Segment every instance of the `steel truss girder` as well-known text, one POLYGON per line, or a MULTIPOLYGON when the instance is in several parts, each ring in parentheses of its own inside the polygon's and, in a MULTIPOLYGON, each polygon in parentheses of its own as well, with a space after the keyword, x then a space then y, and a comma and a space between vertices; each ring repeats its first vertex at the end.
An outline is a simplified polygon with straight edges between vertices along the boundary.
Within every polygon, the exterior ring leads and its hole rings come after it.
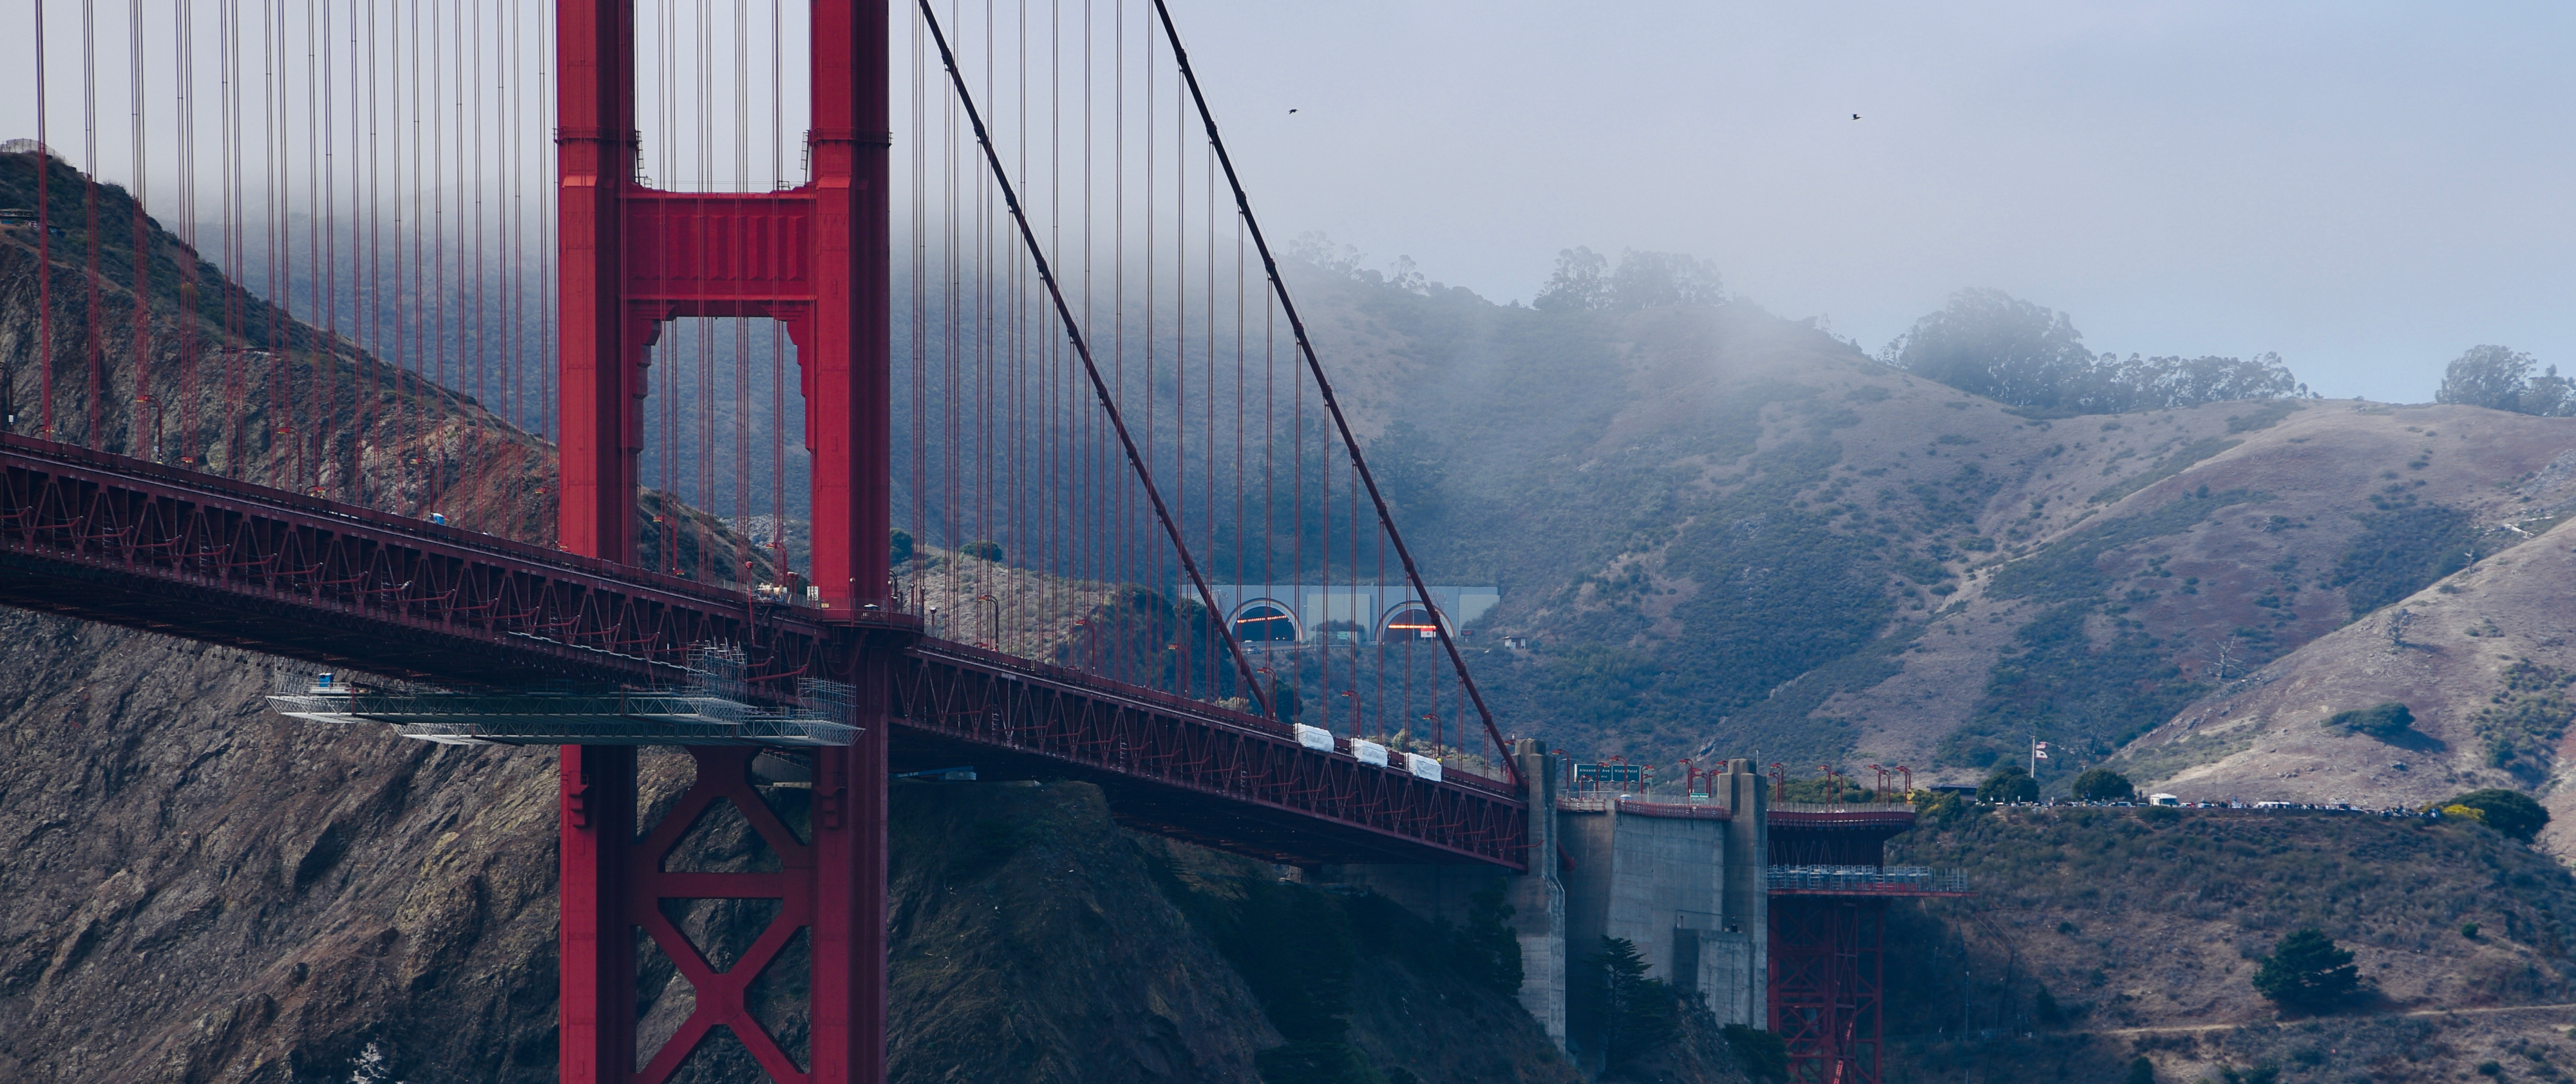
POLYGON ((832 627, 788 607, 752 602, 746 594, 335 502, 13 435, 0 437, 0 603, 280 654, 394 677, 501 686, 564 678, 616 684, 676 681, 693 644, 740 643, 755 660, 755 673, 776 681, 817 673, 832 627))
POLYGON ((1526 807, 1507 785, 1458 771, 1435 783, 1395 770, 1301 747, 1283 725, 1160 693, 1109 683, 1079 672, 943 641, 917 641, 892 690, 898 758, 915 749, 927 757, 944 744, 991 762, 997 754, 1033 769, 1095 781, 1109 793, 1113 812, 1135 826, 1278 862, 1466 862, 1525 868, 1526 807))
POLYGON ((1770 1030, 1785 1042, 1793 1081, 1823 1084, 1881 1084, 1883 1040, 1883 959, 1885 899, 1835 899, 1774 896, 1769 906, 1768 995, 1770 1030))
POLYGON ((913 635, 912 618, 869 612, 857 624, 825 623, 802 609, 754 603, 746 594, 381 512, 15 435, 0 435, 0 602, 390 676, 454 685, 511 688, 562 678, 611 685, 678 685, 691 644, 739 643, 781 703, 800 677, 850 681, 863 654, 890 650, 898 754, 1093 780, 1108 789, 1115 812, 1132 825, 1275 860, 1476 862, 1522 868, 1526 807, 1512 787, 1452 768, 1439 783, 1298 747, 1285 725, 1074 671, 913 635))

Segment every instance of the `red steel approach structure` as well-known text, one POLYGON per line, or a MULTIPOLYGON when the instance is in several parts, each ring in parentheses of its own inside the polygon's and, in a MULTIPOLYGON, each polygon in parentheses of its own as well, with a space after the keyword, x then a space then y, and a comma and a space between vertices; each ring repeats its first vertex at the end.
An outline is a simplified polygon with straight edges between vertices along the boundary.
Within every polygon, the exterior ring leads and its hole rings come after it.
POLYGON ((1837 804, 1830 806, 1774 806, 1769 813, 1769 925, 1767 1005, 1769 1029, 1784 1041, 1793 1079, 1828 1084, 1879 1084, 1883 1080, 1885 919, 1890 899, 1967 896, 1958 878, 1928 870, 1890 870, 1884 864, 1884 841, 1913 827, 1916 812, 1907 804, 1837 804))

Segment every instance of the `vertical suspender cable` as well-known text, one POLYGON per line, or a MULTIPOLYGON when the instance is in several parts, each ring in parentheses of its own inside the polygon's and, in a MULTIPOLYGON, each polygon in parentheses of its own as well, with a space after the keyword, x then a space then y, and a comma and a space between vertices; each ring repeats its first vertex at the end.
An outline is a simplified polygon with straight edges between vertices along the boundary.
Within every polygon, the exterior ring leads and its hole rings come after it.
POLYGON ((493 8, 499 40, 495 42, 497 80, 495 106, 500 115, 496 135, 499 140, 497 197, 505 201, 495 214, 501 243, 496 246, 500 296, 496 317, 501 325, 498 358, 501 371, 500 414, 509 425, 524 430, 531 427, 522 412, 520 379, 525 342, 520 295, 523 250, 523 206, 520 196, 525 158, 520 109, 521 61, 517 4, 513 1, 493 8))
MULTIPOLYGON (((945 331, 942 365, 943 391, 941 520, 943 544, 951 551, 948 581, 952 597, 963 540, 958 532, 960 507, 958 461, 965 443, 960 424, 961 305, 964 296, 961 267, 961 172, 958 167, 958 110, 953 97, 946 106, 943 129, 945 137, 943 179, 946 231, 943 274, 945 331)), ((954 598, 945 599, 953 616, 954 598)), ((952 16, 960 5, 952 0, 952 16)))
POLYGON ((282 51, 285 31, 281 0, 262 0, 262 94, 264 258, 267 331, 263 361, 267 368, 268 399, 264 411, 269 420, 261 452, 273 483, 289 484, 294 460, 284 445, 290 431, 291 405, 285 377, 290 344, 285 323, 289 299, 284 237, 288 152, 284 118, 286 110, 282 51))
MULTIPOLYGON (((1202 307, 1205 338, 1202 348, 1204 419, 1202 464, 1203 486, 1202 517, 1206 552, 1212 559, 1217 551, 1217 388, 1216 237, 1214 226, 1213 156, 1202 171, 1206 181, 1203 230, 1206 263, 1205 294, 1202 307)), ((1213 662, 1212 629, 1203 627, 1199 635, 1201 652, 1213 662)), ((1202 599, 1210 625, 1221 620, 1217 598, 1202 599)), ((1216 695, 1215 667, 1209 666, 1210 696, 1216 695)))
POLYGON ((37 163, 38 265, 38 293, 40 412, 37 437, 54 440, 54 403, 53 380, 55 361, 53 346, 51 237, 53 233, 50 183, 55 155, 49 140, 49 109, 46 65, 47 39, 44 20, 44 0, 34 0, 34 23, 36 102, 39 154, 37 163))
MULTIPOLYGON (((1113 14, 1113 132, 1112 239, 1113 283, 1111 308, 1113 321, 1112 365, 1117 397, 1123 401, 1125 393, 1126 328, 1125 281, 1129 258, 1125 245, 1125 182, 1127 166, 1124 149, 1126 82, 1125 0, 1110 0, 1113 14)), ((1124 472, 1112 473, 1104 462, 1102 469, 1113 481, 1105 495, 1112 542, 1107 561, 1108 578, 1119 584, 1132 580, 1131 547, 1127 532, 1133 523, 1132 508, 1126 501, 1132 485, 1124 472)))
POLYGON ((412 23, 410 63, 405 84, 410 96, 411 163, 408 184, 411 206, 408 252, 408 292, 401 296, 407 310, 404 328, 410 380, 410 399, 401 413, 404 424, 404 482, 411 515, 425 515, 430 509, 425 472, 414 469, 428 466, 427 441, 420 439, 425 422, 426 380, 425 335, 426 296, 422 277, 426 186, 421 180, 424 157, 421 94, 422 84, 419 24, 420 4, 411 7, 412 23))
MULTIPOLYGON (((1082 153, 1081 245, 1082 249, 1082 318, 1085 326, 1097 326, 1093 300, 1093 235, 1095 206, 1093 160, 1095 108, 1093 96, 1095 47, 1093 39, 1096 23, 1091 0, 1083 0, 1082 153)), ((1078 498, 1075 507, 1074 537, 1079 581, 1105 580, 1100 571, 1101 536, 1099 509, 1100 493, 1094 468, 1095 459, 1087 425, 1087 415, 1077 412, 1074 417, 1078 498)), ((1089 663, 1092 659, 1087 653, 1080 662, 1089 663)))
MULTIPOLYGON (((928 315, 928 131, 924 24, 912 19, 911 92, 911 216, 909 300, 909 388, 910 528, 916 535, 916 546, 927 547, 932 538, 927 519, 926 466, 927 442, 926 376, 928 315)), ((916 593, 921 589, 920 577, 912 571, 921 565, 917 556, 905 570, 916 593)), ((917 617, 921 606, 917 596, 913 607, 917 617)))
MULTIPOLYGON (((773 532, 771 542, 773 556, 779 568, 782 584, 793 584, 793 574, 784 547, 786 496, 785 471, 785 365, 784 324, 773 319, 771 323, 772 444, 773 532)), ((772 93, 771 156, 773 190, 784 189, 783 158, 783 98, 780 72, 783 31, 780 24, 783 9, 779 0, 772 0, 770 22, 772 42, 772 93)), ((919 428, 919 360, 915 360, 916 440, 919 428)), ((919 499, 919 461, 916 453, 916 503, 919 499)), ((928 534, 916 515, 915 530, 928 534)), ((920 283, 916 273, 914 287, 917 299, 920 283)))
MULTIPOLYGON (((382 242, 382 219, 379 76, 382 40, 377 32, 377 5, 366 5, 364 110, 366 129, 363 154, 365 185, 363 204, 365 258, 359 270, 357 315, 361 339, 373 363, 368 365, 358 416, 352 478, 354 500, 373 504, 368 495, 365 446, 372 439, 377 439, 375 414, 386 369, 384 337, 382 242)), ((356 24, 359 0, 350 0, 352 17, 353 81, 356 76, 358 38, 356 24)), ((353 199, 357 178, 353 176, 353 199)), ((360 244, 353 236, 353 247, 360 244)))
POLYGON ((129 282, 134 324, 129 352, 134 392, 128 409, 126 446, 128 453, 159 461, 158 431, 146 436, 144 412, 153 408, 150 319, 153 254, 145 205, 149 195, 148 141, 145 129, 147 81, 143 39, 143 14, 141 0, 129 0, 130 127, 133 158, 133 180, 130 201, 132 248, 129 282))
POLYGON ((83 0, 83 71, 85 234, 83 242, 87 264, 88 300, 84 318, 88 364, 87 419, 82 444, 95 450, 106 447, 101 437, 105 347, 100 323, 102 295, 99 225, 99 187, 97 159, 95 9, 94 0, 83 0))
MULTIPOLYGON (((320 190, 323 196, 315 233, 324 248, 315 258, 324 285, 319 294, 323 327, 321 347, 316 356, 317 380, 327 392, 327 419, 338 423, 336 376, 339 348, 338 246, 336 132, 336 87, 333 82, 330 29, 331 10, 325 0, 320 14, 321 86, 307 107, 322 112, 317 124, 322 140, 320 190)), ((336 442, 322 446, 317 454, 316 485, 322 484, 321 466, 338 462, 336 442)), ((317 441, 331 428, 317 426, 317 441)))
POLYGON ((197 338, 197 269, 193 76, 193 1, 181 0, 177 5, 173 76, 175 88, 179 166, 176 171, 177 225, 186 255, 176 258, 177 286, 178 373, 175 388, 177 415, 170 440, 179 453, 177 460, 183 467, 195 465, 191 429, 197 338))
MULTIPOLYGON (((1144 356, 1144 453, 1149 468, 1159 463, 1156 453, 1157 352, 1159 328, 1156 318, 1157 293, 1156 288, 1155 198, 1157 193, 1155 181, 1154 47, 1149 25, 1146 29, 1144 65, 1144 102, 1140 116, 1145 136, 1145 148, 1142 166, 1145 187, 1142 205, 1144 266, 1143 292, 1144 356)), ((1150 588, 1161 588, 1159 553, 1144 551, 1141 573, 1150 588)))
MULTIPOLYGON (((460 124, 460 137, 472 141, 470 191, 473 207, 470 226, 473 233, 467 262, 473 276, 473 379, 476 401, 488 416, 493 404, 487 380, 487 282, 489 267, 486 261, 484 207, 485 148, 483 126, 484 61, 483 2, 476 0, 470 4, 473 14, 469 36, 472 43, 471 84, 471 125, 460 124)), ((481 416, 472 419, 472 459, 479 464, 485 451, 486 427, 481 416)), ((466 171, 466 156, 460 153, 459 172, 466 171)))
MULTIPOLYGON (((750 369, 750 322, 737 312, 731 321, 735 331, 731 367, 735 392, 731 406, 734 421, 731 506, 736 530, 732 568, 742 588, 749 589, 752 585, 743 533, 749 530, 751 507, 747 492, 751 410, 750 369)), ((735 147, 735 192, 750 192, 750 116, 747 24, 744 0, 733 0, 730 33, 734 49, 732 57, 735 147)))
POLYGON ((558 356, 555 339, 556 254, 553 237, 554 217, 559 207, 552 179, 557 175, 555 158, 554 99, 546 67, 553 54, 554 19, 546 17, 547 6, 540 4, 537 22, 538 44, 534 51, 539 127, 546 137, 539 147, 539 163, 534 175, 544 179, 547 195, 537 203, 538 241, 538 344, 535 352, 538 381, 538 417, 539 437, 554 440, 558 406, 555 396, 558 356))

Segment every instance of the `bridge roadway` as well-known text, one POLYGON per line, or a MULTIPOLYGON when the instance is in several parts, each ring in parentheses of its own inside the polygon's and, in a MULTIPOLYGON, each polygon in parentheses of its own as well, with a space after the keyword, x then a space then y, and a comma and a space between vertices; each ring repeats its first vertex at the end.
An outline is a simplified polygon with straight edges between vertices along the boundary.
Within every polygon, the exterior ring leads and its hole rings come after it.
POLYGON ((1257 857, 1292 863, 1477 863, 1522 870, 1528 826, 1525 798, 1512 785, 1452 769, 1438 782, 1301 747, 1283 724, 1073 670, 923 635, 915 617, 872 611, 843 615, 755 600, 750 594, 333 501, 22 436, 0 434, 0 603, 398 678, 463 688, 505 689, 564 683, 597 687, 672 687, 691 644, 742 644, 761 687, 780 697, 796 677, 854 681, 864 670, 887 675, 891 754, 896 770, 972 763, 988 775, 1083 779, 1101 786, 1115 815, 1134 827, 1257 857))

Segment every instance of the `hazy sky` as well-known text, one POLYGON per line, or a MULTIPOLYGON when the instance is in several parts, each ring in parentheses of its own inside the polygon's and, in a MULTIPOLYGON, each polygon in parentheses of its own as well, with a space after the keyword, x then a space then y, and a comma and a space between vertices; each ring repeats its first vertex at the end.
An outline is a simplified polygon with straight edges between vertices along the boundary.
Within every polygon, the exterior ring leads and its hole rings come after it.
MULTIPOLYGON (((1275 236, 1321 230, 1382 266, 1411 255, 1427 276, 1504 300, 1531 297, 1564 247, 1674 249, 1714 260, 1733 289, 1790 318, 1817 316, 1874 352, 1958 287, 1991 286, 2070 313, 2095 350, 2187 355, 2277 352, 2323 395, 2429 400, 2445 362, 2477 343, 2506 343, 2575 370, 2576 193, 2576 4, 1952 2, 1660 3, 1171 0, 1238 160, 1275 236)), ((0 136, 33 135, 27 0, 0 0, 0 136)), ((125 179, 125 4, 101 4, 102 175, 125 179)), ((78 140, 78 5, 53 3, 57 146, 78 140)), ((1076 21, 1082 0, 992 0, 999 22, 1076 21)), ((662 1, 681 32, 704 13, 766 12, 758 0, 662 1)), ((155 100, 171 94, 167 20, 148 21, 155 100)), ((387 48, 418 50, 391 26, 415 8, 341 4, 385 19, 387 48)), ((543 4, 529 3, 523 64, 535 65, 543 4)), ((510 139, 496 91, 489 140, 510 139)), ((157 211, 172 197, 166 176, 150 191, 157 211)), ((211 43, 215 15, 200 12, 196 34, 211 43)), ((766 66, 747 87, 766 108, 766 66)), ((730 151, 720 157, 716 188, 730 185, 730 151)), ((685 174, 687 152, 651 171, 685 174)), ((196 78, 216 78, 210 51, 196 78)))
POLYGON ((1382 264, 1410 254, 1428 276, 1502 299, 1531 297, 1561 247, 1677 249, 1715 260, 1733 289, 1790 318, 1820 314, 1874 352, 1959 286, 1991 286, 2070 313, 2095 350, 2191 355, 2277 352, 2322 395, 2429 401, 2443 364, 2473 343, 2506 343, 2575 370, 2576 156, 2576 5, 2530 3, 1569 3, 1312 0, 1296 4, 1174 4, 1273 232, 1320 229, 1382 264))

